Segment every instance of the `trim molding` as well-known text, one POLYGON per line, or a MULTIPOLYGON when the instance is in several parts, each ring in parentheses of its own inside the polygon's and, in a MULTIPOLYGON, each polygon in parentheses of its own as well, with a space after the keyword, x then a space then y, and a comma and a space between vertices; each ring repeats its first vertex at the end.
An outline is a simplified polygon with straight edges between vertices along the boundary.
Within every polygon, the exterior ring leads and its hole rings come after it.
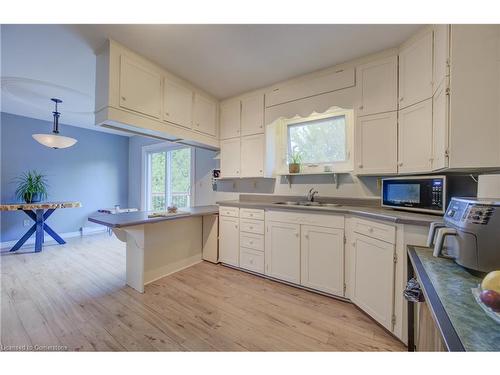
MULTIPOLYGON (((107 231, 107 228, 103 226, 104 227, 82 227, 80 231, 69 232, 58 234, 64 239, 66 239, 103 233, 107 231)), ((0 249, 12 248, 16 244, 18 240, 11 241, 0 242, 0 249)), ((26 242, 21 248, 21 249, 35 245, 34 233, 26 242)), ((57 243, 52 237, 45 233, 44 238, 44 243, 52 244, 50 243, 57 243)))

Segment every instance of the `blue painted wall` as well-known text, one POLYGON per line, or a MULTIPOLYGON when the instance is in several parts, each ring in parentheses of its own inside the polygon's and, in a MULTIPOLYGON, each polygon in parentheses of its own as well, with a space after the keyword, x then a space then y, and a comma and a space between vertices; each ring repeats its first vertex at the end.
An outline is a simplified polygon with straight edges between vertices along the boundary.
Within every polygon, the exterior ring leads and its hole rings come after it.
MULTIPOLYGON (((78 231, 81 226, 93 226, 86 218, 99 208, 112 207, 116 204, 128 206, 128 192, 129 142, 128 137, 121 136, 69 126, 61 125, 61 134, 76 138, 79 142, 69 149, 53 150, 39 144, 32 138, 32 133, 45 133, 51 131, 52 126, 51 122, 24 117, 1 112, 1 203, 14 202, 16 184, 10 181, 25 171, 34 169, 47 175, 49 186, 49 201, 77 200, 82 202, 83 208, 56 210, 47 223, 59 233, 64 233, 78 231)), ((0 217, 1 223, 0 242, 16 240, 29 228, 23 227, 23 220, 28 218, 23 212, 1 212, 0 217)))

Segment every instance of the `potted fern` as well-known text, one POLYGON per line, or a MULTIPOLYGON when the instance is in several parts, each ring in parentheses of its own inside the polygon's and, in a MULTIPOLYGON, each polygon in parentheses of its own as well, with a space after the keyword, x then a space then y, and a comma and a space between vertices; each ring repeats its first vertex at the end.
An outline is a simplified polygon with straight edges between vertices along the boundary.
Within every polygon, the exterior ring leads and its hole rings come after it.
POLYGON ((48 185, 47 184, 45 175, 44 175, 34 170, 32 171, 24 172, 22 175, 16 178, 17 183, 16 196, 18 200, 23 200, 27 203, 35 203, 47 198, 48 194, 47 189, 48 185))
POLYGON ((300 171, 300 166, 302 158, 302 154, 294 147, 292 151, 289 156, 289 165, 288 163, 289 169, 289 173, 299 173, 300 171))

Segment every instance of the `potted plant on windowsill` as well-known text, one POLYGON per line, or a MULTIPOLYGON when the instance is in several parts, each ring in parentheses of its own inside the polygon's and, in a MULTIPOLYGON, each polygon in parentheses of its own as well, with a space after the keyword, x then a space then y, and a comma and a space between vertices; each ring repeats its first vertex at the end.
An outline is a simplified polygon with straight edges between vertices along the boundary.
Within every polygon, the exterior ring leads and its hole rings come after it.
POLYGON ((294 148, 290 155, 289 156, 289 162, 288 166, 289 170, 289 173, 300 173, 300 166, 302 158, 301 152, 296 150, 295 146, 294 148))
POLYGON ((35 203, 39 202, 44 199, 46 199, 48 195, 47 190, 48 185, 47 184, 45 175, 33 170, 24 173, 20 176, 16 178, 17 183, 16 196, 18 200, 23 200, 27 203, 35 203))

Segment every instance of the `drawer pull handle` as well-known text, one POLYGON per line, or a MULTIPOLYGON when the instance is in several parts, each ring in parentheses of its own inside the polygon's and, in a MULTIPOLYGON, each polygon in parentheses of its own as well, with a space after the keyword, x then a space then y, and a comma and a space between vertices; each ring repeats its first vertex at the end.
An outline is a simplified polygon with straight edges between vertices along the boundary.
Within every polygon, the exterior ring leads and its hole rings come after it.
POLYGON ((253 226, 250 226, 249 229, 252 230, 253 230, 253 226))
POLYGON ((249 244, 252 245, 253 245, 253 241, 250 241, 249 244))

